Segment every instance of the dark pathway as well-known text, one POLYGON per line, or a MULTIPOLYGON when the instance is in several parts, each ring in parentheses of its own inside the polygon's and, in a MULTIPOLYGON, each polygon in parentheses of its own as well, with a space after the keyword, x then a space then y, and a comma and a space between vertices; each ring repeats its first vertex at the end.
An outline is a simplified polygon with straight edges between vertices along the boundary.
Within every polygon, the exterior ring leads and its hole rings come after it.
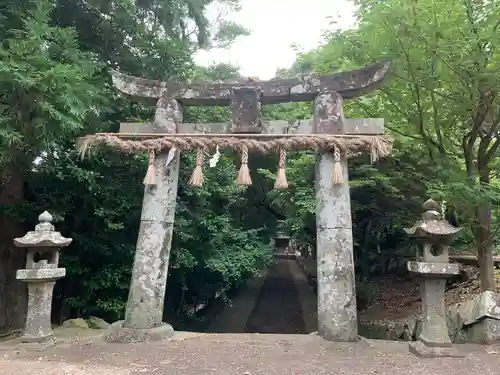
POLYGON ((293 276, 290 269, 290 262, 295 262, 295 260, 283 259, 278 259, 269 267, 267 276, 261 289, 258 298, 245 326, 245 332, 250 333, 264 333, 301 334, 305 333, 305 325, 302 316, 302 310, 293 276))

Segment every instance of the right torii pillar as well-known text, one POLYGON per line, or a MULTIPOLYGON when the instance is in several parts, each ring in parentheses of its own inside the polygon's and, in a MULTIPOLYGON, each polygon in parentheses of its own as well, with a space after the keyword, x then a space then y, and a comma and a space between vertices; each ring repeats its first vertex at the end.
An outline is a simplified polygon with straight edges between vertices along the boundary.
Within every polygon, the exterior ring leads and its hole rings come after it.
MULTIPOLYGON (((357 309, 356 305, 355 276, 353 256, 353 238, 347 163, 346 155, 341 155, 341 163, 344 182, 333 185, 332 180, 335 160, 333 153, 322 153, 317 156, 316 165, 316 216, 317 238, 317 284, 318 306, 318 335, 328 341, 358 341, 357 309)), ((314 101, 314 132, 322 134, 344 134, 344 120, 341 95, 333 91, 327 91, 319 94, 314 101)))

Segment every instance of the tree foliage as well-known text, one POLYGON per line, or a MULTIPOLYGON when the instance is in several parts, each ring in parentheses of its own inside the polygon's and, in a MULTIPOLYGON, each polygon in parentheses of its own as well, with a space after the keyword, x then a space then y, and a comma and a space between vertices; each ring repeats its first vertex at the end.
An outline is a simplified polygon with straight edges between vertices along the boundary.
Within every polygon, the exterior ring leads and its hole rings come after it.
POLYGON ((499 74, 498 65, 499 24, 497 18, 500 3, 496 1, 408 0, 392 0, 388 1, 358 0, 357 27, 347 30, 336 29, 334 23, 324 43, 315 50, 302 54, 288 72, 279 72, 284 75, 305 74, 312 71, 323 74, 359 67, 383 58, 390 58, 394 64, 391 81, 375 95, 363 97, 346 104, 348 117, 385 117, 387 127, 396 140, 392 161, 385 161, 374 168, 360 167, 354 159, 351 170, 353 209, 356 231, 366 228, 366 237, 358 232, 358 251, 373 255, 372 249, 363 248, 361 238, 365 237, 365 245, 371 242, 379 248, 381 236, 387 235, 393 240, 400 237, 401 224, 409 222, 417 211, 417 202, 430 196, 446 202, 448 215, 467 228, 463 241, 469 250, 477 251, 481 264, 483 289, 493 289, 492 255, 498 236, 494 230, 497 214, 491 208, 497 206, 500 193, 497 174, 500 120, 498 109, 499 74), (367 241, 370 232, 376 241, 367 241), (372 197, 370 202, 362 197, 372 197), (365 212, 359 216, 357 210, 365 212))
MULTIPOLYGON (((119 69, 131 74, 161 79, 224 79, 237 76, 237 70, 228 65, 199 69, 191 62, 196 45, 186 32, 194 25, 199 44, 211 38, 204 13, 210 1, 147 2, 62 0, 56 1, 4 1, 0 5, 2 9, 2 38, 0 66, 1 105, 0 130, 2 145, 0 159, 3 182, 1 192, 2 235, 0 285, 0 332, 8 332, 23 326, 25 305, 23 285, 15 281, 15 270, 24 265, 24 256, 19 249, 12 248, 12 239, 35 226, 37 213, 48 210, 55 216, 57 229, 75 241, 62 258, 62 265, 67 268, 67 276, 57 284, 53 311, 56 320, 72 316, 99 315, 114 321, 122 316, 128 291, 143 196, 142 180, 147 164, 144 154, 126 158, 110 150, 101 150, 89 160, 80 160, 74 149, 74 140, 78 136, 99 131, 116 131, 120 121, 129 120, 147 121, 153 117, 152 109, 118 94, 111 85, 108 68, 119 69)), ((183 154, 175 232, 168 287, 167 314, 179 319, 189 310, 186 306, 203 304, 216 298, 225 299, 269 260, 268 238, 261 233, 262 222, 255 220, 253 226, 239 227, 240 212, 245 210, 244 189, 234 183, 235 170, 229 155, 222 158, 217 167, 205 172, 206 187, 194 190, 186 184, 194 164, 192 156, 183 154)), ((227 111, 222 108, 187 111, 186 118, 194 121, 209 122, 227 119, 227 111)), ((232 40, 238 35, 237 25, 217 36, 217 41, 232 40)), ((233 8, 238 2, 227 1, 233 8)))

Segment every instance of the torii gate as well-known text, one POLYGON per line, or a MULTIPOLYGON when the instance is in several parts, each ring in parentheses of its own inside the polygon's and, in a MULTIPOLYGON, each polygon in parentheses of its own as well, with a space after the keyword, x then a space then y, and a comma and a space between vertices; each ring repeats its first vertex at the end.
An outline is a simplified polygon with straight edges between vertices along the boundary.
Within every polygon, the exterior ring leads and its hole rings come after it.
MULTIPOLYGON (((344 119, 342 104, 343 98, 355 98, 378 88, 387 76, 391 66, 390 61, 382 61, 361 69, 324 76, 316 76, 255 82, 214 84, 210 83, 190 84, 158 81, 128 76, 112 71, 113 83, 122 93, 156 103, 156 115, 153 123, 122 123, 119 134, 110 139, 109 134, 97 135, 92 141, 117 146, 118 138, 163 138, 164 142, 196 133, 203 139, 214 137, 240 139, 274 139, 282 145, 285 138, 309 137, 324 142, 342 139, 352 139, 341 155, 316 148, 319 152, 316 163, 317 282, 318 286, 318 334, 325 339, 335 341, 356 341, 358 337, 351 212, 346 153, 359 151, 362 147, 353 151, 349 145, 361 139, 366 143, 370 139, 380 142, 384 131, 383 119, 344 119), (314 101, 313 118, 290 129, 287 121, 274 121, 266 122, 261 120, 261 105, 298 101, 314 101), (204 105, 231 106, 233 123, 200 124, 182 123, 182 106, 199 106, 204 105), (345 176, 332 184, 335 173, 345 176)), ((162 320, 176 202, 179 170, 179 152, 169 142, 170 152, 156 144, 156 157, 150 159, 155 182, 155 186, 146 186, 142 208, 141 221, 124 321, 114 323, 106 335, 106 340, 124 342, 166 339, 173 335, 173 328, 162 320)), ((137 142, 126 147, 139 150, 137 142)))

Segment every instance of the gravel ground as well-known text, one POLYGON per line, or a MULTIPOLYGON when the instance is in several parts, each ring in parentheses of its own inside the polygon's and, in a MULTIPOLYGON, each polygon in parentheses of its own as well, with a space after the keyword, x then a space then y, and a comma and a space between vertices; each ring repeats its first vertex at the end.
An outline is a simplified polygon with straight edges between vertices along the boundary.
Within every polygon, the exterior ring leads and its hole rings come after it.
MULTIPOLYGON (((246 325, 247 332, 267 332, 263 334, 250 333, 220 334, 177 333, 173 341, 156 343, 128 344, 106 344, 99 335, 81 335, 42 352, 32 352, 16 351, 14 345, 0 346, 0 375, 167 375, 338 375, 342 374, 357 375, 377 374, 382 375, 446 375, 500 375, 500 346, 455 346, 468 356, 462 359, 420 359, 408 353, 408 343, 400 342, 362 340, 356 343, 330 343, 315 335, 298 335, 306 330, 297 290, 298 278, 292 278, 289 260, 279 260, 271 266, 246 325), (273 334, 277 332, 291 334, 273 334)), ((250 310, 245 308, 246 314, 240 315, 239 319, 246 319, 250 310)))
POLYGON ((66 346, 48 349, 42 353, 6 354, 0 362, 0 375, 65 375, 97 374, 130 375, 140 374, 163 375, 288 375, 294 374, 311 375, 336 374, 365 375, 369 374, 442 375, 487 375, 500 373, 500 347, 468 346, 458 346, 468 356, 463 359, 419 359, 408 353, 407 343, 363 340, 354 344, 344 344, 327 342, 314 335, 234 334, 202 334, 183 340, 161 343, 123 344, 107 344, 98 339, 84 340, 66 346))

